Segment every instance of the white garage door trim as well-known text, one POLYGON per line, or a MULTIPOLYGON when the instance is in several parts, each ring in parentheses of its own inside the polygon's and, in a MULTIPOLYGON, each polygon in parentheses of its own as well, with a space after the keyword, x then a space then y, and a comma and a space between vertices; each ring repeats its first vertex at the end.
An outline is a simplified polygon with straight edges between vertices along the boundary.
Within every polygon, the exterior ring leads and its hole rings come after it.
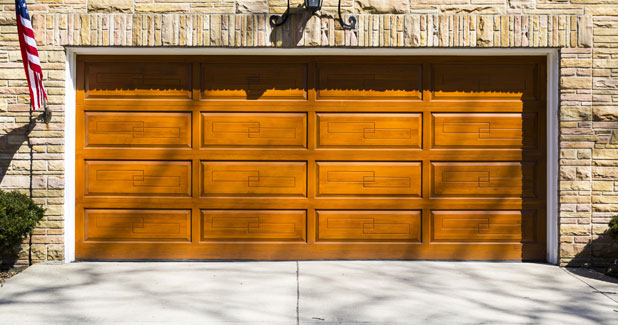
POLYGON ((99 48, 77 47, 66 47, 65 86, 65 148, 64 159, 65 181, 64 200, 65 236, 65 262, 69 263, 75 260, 75 142, 76 136, 75 119, 76 59, 77 55, 350 55, 380 55, 384 56, 393 55, 426 56, 430 55, 441 56, 490 56, 519 56, 542 55, 547 57, 547 99, 547 207, 547 263, 558 264, 558 244, 559 240, 558 225, 558 152, 559 148, 558 139, 558 99, 559 93, 558 84, 559 74, 558 50, 554 49, 437 49, 433 48, 413 49, 393 49, 378 48, 374 49, 338 48, 295 48, 291 49, 269 48, 250 48, 246 49, 232 48, 119 48, 113 47, 99 48))

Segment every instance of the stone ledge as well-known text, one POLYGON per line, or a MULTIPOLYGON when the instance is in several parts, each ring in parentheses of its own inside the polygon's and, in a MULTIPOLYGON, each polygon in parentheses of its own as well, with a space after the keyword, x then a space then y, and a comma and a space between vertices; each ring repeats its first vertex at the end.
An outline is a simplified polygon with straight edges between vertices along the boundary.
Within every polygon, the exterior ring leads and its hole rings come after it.
POLYGON ((564 15, 475 15, 362 14, 355 16, 358 22, 354 30, 343 30, 333 17, 302 14, 293 14, 284 26, 274 29, 268 24, 268 14, 212 14, 102 13, 80 14, 51 13, 32 15, 40 46, 167 46, 268 47, 340 47, 487 47, 520 48, 543 47, 566 48, 590 47, 592 43, 592 16, 564 15))

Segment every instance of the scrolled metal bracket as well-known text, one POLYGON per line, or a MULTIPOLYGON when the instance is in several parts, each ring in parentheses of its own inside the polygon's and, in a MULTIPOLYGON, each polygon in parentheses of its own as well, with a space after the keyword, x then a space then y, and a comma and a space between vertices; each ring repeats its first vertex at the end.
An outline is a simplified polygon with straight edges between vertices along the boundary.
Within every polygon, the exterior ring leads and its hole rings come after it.
POLYGON ((345 23, 342 16, 341 11, 341 0, 339 0, 338 5, 338 19, 341 25, 344 29, 348 28, 349 29, 354 29, 357 21, 355 17, 352 16, 348 18, 349 24, 345 23))
POLYGON ((52 112, 49 110, 49 106, 48 105, 47 100, 44 100, 44 111, 42 117, 43 121, 45 124, 49 124, 51 120, 52 116, 52 112))
POLYGON ((278 27, 284 24, 287 20, 289 16, 290 8, 290 0, 288 0, 287 5, 287 10, 281 15, 280 16, 276 15, 271 15, 269 18, 269 22, 272 28, 277 27, 278 27), (276 21, 280 20, 279 21, 279 22, 276 21))
MULTIPOLYGON (((274 28, 281 26, 286 23, 289 17, 290 13, 290 0, 288 0, 287 5, 287 10, 283 14, 279 15, 270 15, 269 20, 270 26, 274 28)), ((356 17, 352 16, 348 18, 348 23, 345 22, 342 16, 341 9, 341 0, 338 0, 338 18, 335 19, 339 21, 343 29, 355 29, 357 21, 356 17)), ((315 0, 306 2, 306 6, 308 10, 311 10, 312 14, 321 9, 322 1, 320 0, 315 0)))
MULTIPOLYGON (((38 121, 48 124, 51 122, 52 116, 52 112, 49 108, 47 101, 47 99, 43 99, 44 109, 43 113, 36 117, 32 119, 31 118, 31 123, 34 123, 38 121)), ((30 111, 32 115, 33 110, 34 112, 34 107, 32 106, 30 111)))

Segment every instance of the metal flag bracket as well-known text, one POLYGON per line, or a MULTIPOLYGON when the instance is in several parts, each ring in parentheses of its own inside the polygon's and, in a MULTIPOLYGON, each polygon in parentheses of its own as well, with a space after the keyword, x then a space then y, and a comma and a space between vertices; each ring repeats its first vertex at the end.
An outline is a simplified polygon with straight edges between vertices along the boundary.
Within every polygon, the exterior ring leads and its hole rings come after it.
POLYGON ((43 123, 48 124, 50 123, 52 117, 52 113, 49 109, 49 107, 46 99, 44 99, 44 110, 42 114, 37 117, 36 116, 36 120, 42 121, 43 123))
POLYGON ((43 121, 46 124, 50 123, 52 117, 52 113, 49 109, 49 107, 47 101, 48 100, 44 100, 44 111, 42 115, 43 121))

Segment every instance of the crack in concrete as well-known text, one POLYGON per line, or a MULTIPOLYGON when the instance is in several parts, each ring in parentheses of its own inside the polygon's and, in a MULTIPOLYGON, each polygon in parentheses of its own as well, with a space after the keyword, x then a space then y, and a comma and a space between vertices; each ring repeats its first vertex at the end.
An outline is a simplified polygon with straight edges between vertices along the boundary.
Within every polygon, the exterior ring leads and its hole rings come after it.
POLYGON ((618 300, 615 299, 609 296, 609 292, 602 291, 585 281, 578 276, 570 272, 567 269, 563 268, 559 268, 562 270, 572 277, 583 283, 587 286, 594 290, 595 293, 599 293, 601 294, 612 301, 618 304, 618 300))

